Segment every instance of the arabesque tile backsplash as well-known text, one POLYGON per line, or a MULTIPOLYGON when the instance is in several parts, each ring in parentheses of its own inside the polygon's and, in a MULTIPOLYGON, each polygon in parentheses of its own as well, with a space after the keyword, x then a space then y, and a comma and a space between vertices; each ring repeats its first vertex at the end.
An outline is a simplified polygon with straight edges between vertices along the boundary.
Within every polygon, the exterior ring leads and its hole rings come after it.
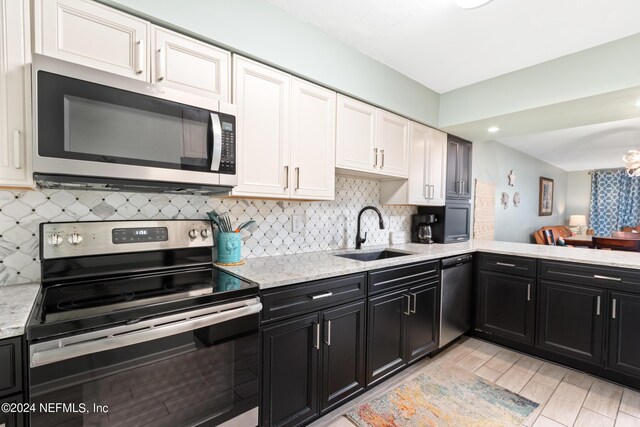
POLYGON ((382 211, 386 229, 379 230, 376 214, 368 212, 363 215, 362 230, 368 232, 367 245, 388 243, 390 231, 404 231, 407 239, 414 207, 406 206, 381 206, 379 202, 380 182, 349 177, 337 176, 336 181, 336 196, 334 201, 308 202, 236 199, 154 193, 128 193, 64 190, 0 191, 0 285, 37 281, 40 275, 39 246, 39 224, 43 222, 155 219, 177 218, 206 219, 207 211, 229 212, 232 222, 236 224, 251 219, 257 221, 257 227, 251 234, 243 231, 243 257, 258 257, 354 247, 357 215, 360 209, 369 204, 377 207, 382 211), (291 232, 291 218, 293 214, 303 216, 305 225, 300 233, 291 232))

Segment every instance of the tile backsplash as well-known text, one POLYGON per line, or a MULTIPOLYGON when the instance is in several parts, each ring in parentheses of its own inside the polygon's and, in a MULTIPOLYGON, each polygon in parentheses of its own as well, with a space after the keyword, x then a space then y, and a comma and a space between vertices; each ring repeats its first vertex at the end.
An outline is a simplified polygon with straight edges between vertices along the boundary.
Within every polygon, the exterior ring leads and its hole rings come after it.
POLYGON ((408 240, 411 216, 417 210, 409 206, 381 206, 379 202, 380 182, 350 177, 337 176, 336 181, 336 196, 334 201, 303 202, 291 201, 251 200, 153 193, 131 193, 61 190, 19 191, 0 191, 0 285, 30 282, 40 278, 39 248, 39 224, 43 222, 155 219, 175 218, 206 219, 206 212, 215 209, 219 212, 229 212, 232 222, 236 224, 251 219, 257 221, 257 227, 251 234, 243 231, 243 257, 258 257, 354 247, 357 215, 362 206, 372 205, 378 207, 383 214, 385 229, 380 231, 375 213, 367 212, 363 215, 362 232, 368 232, 367 242, 362 246, 388 243, 389 231, 404 231, 408 240), (304 227, 300 233, 291 231, 291 215, 301 215, 304 219, 304 227))

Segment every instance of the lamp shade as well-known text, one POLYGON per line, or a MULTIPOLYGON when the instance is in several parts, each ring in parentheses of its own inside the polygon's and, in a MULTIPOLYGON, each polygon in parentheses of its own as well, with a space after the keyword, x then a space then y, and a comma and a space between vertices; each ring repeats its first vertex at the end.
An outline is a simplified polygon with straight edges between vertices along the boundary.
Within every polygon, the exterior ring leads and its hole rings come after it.
POLYGON ((587 225, 586 216, 584 215, 570 215, 569 221, 569 225, 572 226, 585 226, 587 225))

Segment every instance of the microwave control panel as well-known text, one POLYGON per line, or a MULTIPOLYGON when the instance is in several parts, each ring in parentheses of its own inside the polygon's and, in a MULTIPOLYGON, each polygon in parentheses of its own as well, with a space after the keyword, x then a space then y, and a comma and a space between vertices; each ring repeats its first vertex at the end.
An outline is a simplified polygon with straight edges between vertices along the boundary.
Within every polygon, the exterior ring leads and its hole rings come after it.
POLYGON ((219 169, 219 173, 230 174, 236 174, 236 165, 235 161, 236 155, 235 122, 235 118, 231 116, 221 116, 222 140, 221 160, 219 169))

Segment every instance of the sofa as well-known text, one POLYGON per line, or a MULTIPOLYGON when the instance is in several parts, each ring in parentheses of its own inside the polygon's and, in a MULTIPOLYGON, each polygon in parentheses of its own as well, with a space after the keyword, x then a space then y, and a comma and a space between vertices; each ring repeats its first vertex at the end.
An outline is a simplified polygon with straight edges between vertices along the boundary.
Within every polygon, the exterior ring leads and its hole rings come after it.
POLYGON ((560 225, 553 226, 545 226, 535 232, 534 233, 534 239, 537 244, 545 245, 546 243, 543 234, 543 230, 552 230, 554 238, 557 241, 559 237, 563 237, 563 238, 572 236, 573 234, 568 226, 560 225))

